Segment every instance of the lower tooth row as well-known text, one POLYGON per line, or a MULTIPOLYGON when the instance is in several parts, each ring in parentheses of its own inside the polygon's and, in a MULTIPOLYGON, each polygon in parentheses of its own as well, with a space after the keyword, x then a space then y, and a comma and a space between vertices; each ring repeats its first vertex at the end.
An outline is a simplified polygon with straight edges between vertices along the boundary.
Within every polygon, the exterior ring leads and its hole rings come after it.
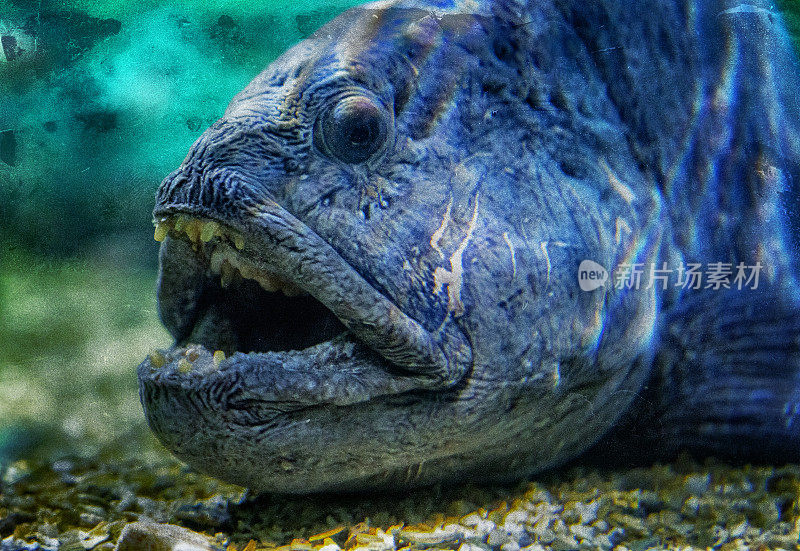
MULTIPOLYGON (((194 367, 194 363, 200 356, 199 350, 188 349, 184 352, 184 356, 179 359, 177 365, 177 370, 181 373, 186 374, 192 371, 194 367)), ((150 361, 151 370, 156 370, 160 369, 166 365, 167 359, 163 352, 156 350, 152 350, 148 357, 150 361)), ((222 362, 226 359, 226 355, 224 351, 220 350, 214 350, 212 357, 213 367, 218 368, 222 362)))

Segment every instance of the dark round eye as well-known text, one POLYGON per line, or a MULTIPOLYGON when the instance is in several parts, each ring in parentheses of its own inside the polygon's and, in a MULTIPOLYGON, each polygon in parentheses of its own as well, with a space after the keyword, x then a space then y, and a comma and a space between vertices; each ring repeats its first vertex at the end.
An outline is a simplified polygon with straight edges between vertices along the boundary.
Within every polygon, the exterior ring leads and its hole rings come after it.
POLYGON ((326 110, 318 121, 315 131, 315 142, 322 151, 346 163, 355 164, 364 162, 382 148, 388 138, 390 122, 387 110, 365 95, 352 95, 340 99, 330 109, 326 110))

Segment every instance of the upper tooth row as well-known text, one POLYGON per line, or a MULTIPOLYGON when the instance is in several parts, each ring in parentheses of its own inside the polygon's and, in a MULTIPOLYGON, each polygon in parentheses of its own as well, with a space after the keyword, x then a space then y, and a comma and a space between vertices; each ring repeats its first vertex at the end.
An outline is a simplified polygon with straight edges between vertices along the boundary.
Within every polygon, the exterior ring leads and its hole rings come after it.
POLYGON ((209 242, 216 237, 226 237, 230 239, 238 250, 242 250, 245 244, 243 236, 221 226, 217 222, 211 221, 205 221, 195 218, 183 215, 178 215, 174 217, 166 217, 159 220, 155 221, 155 226, 154 239, 159 242, 163 241, 169 233, 185 234, 192 243, 196 244, 209 242))
POLYGON ((287 281, 272 273, 260 269, 243 259, 228 247, 220 245, 213 252, 210 259, 210 268, 213 273, 220 274, 222 287, 226 287, 239 275, 244 278, 254 280, 265 290, 271 292, 280 291, 288 296, 297 296, 305 293, 301 288, 287 281))
MULTIPOLYGON (((297 296, 305 293, 301 288, 280 278, 276 275, 259 269, 242 259, 233 250, 219 243, 215 248, 210 260, 210 267, 213 272, 221 275, 221 285, 226 288, 238 275, 247 279, 255 280, 264 289, 271 292, 280 291, 289 296, 297 296)), ((173 217, 166 217, 155 221, 154 239, 160 243, 170 234, 185 234, 195 246, 212 241, 215 237, 224 238, 232 241, 237 250, 242 250, 245 244, 243 236, 213 221, 205 221, 185 215, 178 215, 173 217)))

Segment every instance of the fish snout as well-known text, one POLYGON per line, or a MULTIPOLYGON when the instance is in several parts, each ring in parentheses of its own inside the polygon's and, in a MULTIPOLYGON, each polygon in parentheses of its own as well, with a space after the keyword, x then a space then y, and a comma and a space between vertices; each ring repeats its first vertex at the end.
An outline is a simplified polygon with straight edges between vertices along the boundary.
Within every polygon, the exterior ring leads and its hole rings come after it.
POLYGON ((157 192, 154 213, 155 219, 178 212, 203 216, 213 215, 213 218, 234 221, 242 218, 257 205, 272 200, 266 189, 256 183, 253 178, 249 177, 237 169, 227 166, 207 166, 199 168, 190 165, 181 167, 164 179, 157 192))

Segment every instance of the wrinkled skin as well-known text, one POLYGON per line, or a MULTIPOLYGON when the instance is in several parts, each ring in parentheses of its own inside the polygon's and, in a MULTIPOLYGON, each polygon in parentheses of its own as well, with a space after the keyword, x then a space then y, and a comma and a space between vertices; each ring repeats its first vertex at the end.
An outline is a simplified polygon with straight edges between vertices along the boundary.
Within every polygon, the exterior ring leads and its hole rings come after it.
MULTIPOLYGON (((159 300, 162 318, 177 341, 163 363, 147 359, 139 369, 142 402, 151 427, 168 449, 191 465, 214 476, 257 489, 295 493, 419 485, 441 480, 513 478, 557 465, 585 451, 618 422, 660 367, 667 315, 682 299, 677 288, 579 290, 576 273, 584 258, 610 268, 626 262, 769 261, 769 285, 786 300, 795 264, 786 253, 794 225, 786 206, 798 175, 797 68, 777 16, 758 6, 743 10, 725 2, 558 0, 522 2, 481 0, 458 2, 390 1, 350 10, 280 57, 233 99, 223 117, 201 136, 183 163, 160 187, 154 214, 158 221, 179 214, 216 222, 245 239, 239 256, 311 296, 271 299, 250 280, 223 293, 209 268, 214 242, 197 245, 173 232, 162 243, 159 300), (348 135, 334 112, 351 108, 373 126, 348 135), (308 300, 328 328, 320 331, 298 300, 308 300), (192 342, 191 370, 178 362, 192 342), (217 347, 229 354, 220 364, 210 357, 217 347), (281 337, 266 346, 260 331, 281 337), (237 322, 237 310, 254 310, 237 322)), ((742 430, 757 445, 753 427, 742 430)))

